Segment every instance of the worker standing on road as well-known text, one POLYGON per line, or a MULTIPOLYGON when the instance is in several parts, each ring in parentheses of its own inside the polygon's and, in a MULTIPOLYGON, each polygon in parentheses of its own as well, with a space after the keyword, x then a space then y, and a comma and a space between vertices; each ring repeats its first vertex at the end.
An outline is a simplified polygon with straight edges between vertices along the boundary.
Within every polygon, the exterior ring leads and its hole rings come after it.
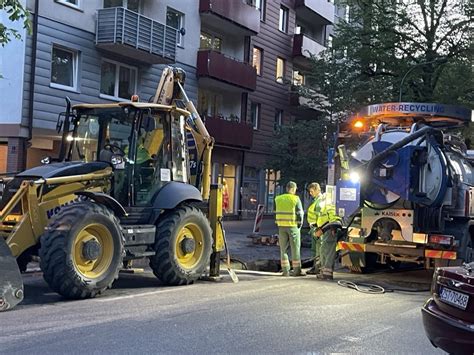
POLYGON ((304 216, 301 200, 296 194, 297 186, 295 182, 290 181, 286 186, 286 193, 275 197, 276 213, 276 222, 279 232, 279 239, 281 258, 281 265, 284 276, 289 276, 290 264, 288 254, 288 248, 290 245, 292 260, 293 276, 305 276, 305 274, 301 269, 301 260, 300 256, 301 238, 300 231, 304 216))
POLYGON ((336 256, 337 234, 341 225, 340 218, 336 215, 335 206, 326 200, 328 199, 323 197, 320 202, 321 210, 318 216, 317 222, 318 228, 322 231, 321 242, 321 270, 317 277, 320 280, 333 280, 333 272, 336 256))
POLYGON ((322 199, 321 193, 321 189, 319 183, 313 182, 307 186, 307 190, 312 198, 312 200, 308 208, 307 215, 307 221, 310 228, 309 235, 311 239, 311 254, 313 261, 313 267, 306 274, 320 274, 320 267, 321 263, 320 259, 321 239, 320 237, 322 233, 317 227, 317 220, 321 210, 320 202, 322 199))

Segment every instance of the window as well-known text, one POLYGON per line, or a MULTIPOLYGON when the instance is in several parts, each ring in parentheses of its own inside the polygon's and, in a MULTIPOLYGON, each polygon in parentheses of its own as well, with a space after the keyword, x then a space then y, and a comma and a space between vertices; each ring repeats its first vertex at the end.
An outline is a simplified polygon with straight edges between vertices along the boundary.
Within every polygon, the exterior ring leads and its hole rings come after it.
POLYGON ((256 8, 256 9, 260 11, 260 19, 261 21, 265 21, 265 14, 266 4, 266 0, 246 0, 246 3, 251 6, 256 8))
POLYGON ((104 8, 117 7, 123 7, 135 12, 138 13, 140 12, 140 0, 104 0, 104 8))
POLYGON ((257 47, 253 47, 253 51, 252 64, 256 69, 257 75, 261 76, 262 75, 263 63, 263 50, 257 47))
POLYGON ((176 29, 178 31, 177 36, 177 45, 179 46, 183 46, 183 36, 180 31, 184 26, 184 14, 170 8, 167 9, 166 21, 166 25, 176 29))
POLYGON ((52 52, 51 67, 51 86, 53 87, 76 90, 77 88, 77 60, 78 56, 77 52, 61 47, 53 46, 52 52))
POLYGON ((107 97, 124 99, 129 100, 132 95, 136 93, 137 77, 137 69, 133 67, 110 61, 103 61, 101 67, 101 79, 100 94, 107 97))
POLYGON ((287 7, 282 6, 280 7, 279 18, 279 30, 285 33, 289 32, 288 31, 288 27, 289 11, 287 7))
POLYGON ((255 6, 260 12, 260 19, 261 21, 265 21, 266 4, 266 0, 255 0, 255 6))
POLYGON ((298 70, 294 70, 293 73, 293 85, 298 86, 304 85, 305 83, 305 79, 304 75, 301 74, 298 70))
POLYGON ((258 130, 259 129, 260 117, 261 105, 258 103, 251 102, 251 122, 254 130, 258 130))
POLYGON ((56 2, 69 6, 75 8, 80 8, 80 0, 56 0, 56 2))
POLYGON ((282 83, 284 82, 285 74, 285 60, 279 57, 277 57, 276 70, 276 80, 278 83, 282 83))
POLYGON ((207 117, 224 118, 224 115, 220 112, 223 107, 223 94, 217 94, 213 92, 205 90, 200 89, 198 93, 198 105, 197 110, 203 117, 207 117))
POLYGON ((209 49, 214 50, 220 52, 222 49, 222 39, 219 37, 203 32, 201 32, 200 37, 200 49, 209 49))
POLYGON ((277 132, 279 131, 282 125, 283 121, 283 110, 276 109, 278 110, 275 111, 274 124, 274 131, 277 132))

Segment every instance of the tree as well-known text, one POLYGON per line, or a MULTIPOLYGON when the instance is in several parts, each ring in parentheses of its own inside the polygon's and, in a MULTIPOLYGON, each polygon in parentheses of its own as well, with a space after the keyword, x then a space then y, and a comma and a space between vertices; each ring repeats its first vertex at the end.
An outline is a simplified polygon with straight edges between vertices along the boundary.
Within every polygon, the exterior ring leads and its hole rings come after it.
POLYGON ((412 68, 402 87, 403 101, 435 101, 444 103, 472 105, 473 80, 460 80, 462 73, 472 77, 472 28, 473 3, 465 0, 406 0, 402 2, 393 0, 341 0, 339 6, 348 6, 350 10, 350 21, 340 20, 335 26, 333 47, 321 57, 313 59, 313 68, 309 75, 319 92, 327 98, 326 103, 319 97, 311 97, 314 101, 324 107, 327 112, 353 112, 362 106, 377 102, 398 101, 398 94, 403 76, 412 68))
POLYGON ((315 181, 322 182, 326 180, 327 172, 327 151, 329 146, 332 146, 333 140, 334 125, 326 120, 312 120, 308 121, 296 121, 282 127, 272 142, 272 150, 275 157, 268 162, 268 166, 276 170, 280 171, 282 184, 291 180, 296 182, 301 188, 306 184, 315 181))
MULTIPOLYGON (((21 3, 17 0, 0 0, 0 11, 4 11, 7 13, 9 21, 23 21, 23 26, 30 34, 31 30, 31 22, 29 18, 30 14, 28 10, 23 7, 21 3)), ((14 38, 15 39, 22 39, 18 31, 13 28, 8 27, 4 24, 0 22, 0 45, 3 47, 14 38)))

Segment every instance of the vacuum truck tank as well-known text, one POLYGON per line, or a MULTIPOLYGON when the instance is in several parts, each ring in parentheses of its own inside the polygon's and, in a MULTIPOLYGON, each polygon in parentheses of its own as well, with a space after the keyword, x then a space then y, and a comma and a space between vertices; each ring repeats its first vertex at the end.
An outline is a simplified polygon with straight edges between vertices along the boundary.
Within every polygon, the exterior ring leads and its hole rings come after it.
POLYGON ((337 184, 336 209, 347 225, 347 239, 339 243, 339 248, 346 250, 342 262, 354 271, 360 271, 374 263, 389 263, 396 266, 399 262, 413 262, 429 267, 473 261, 474 229, 474 172, 468 152, 459 131, 471 121, 471 111, 465 108, 439 104, 402 102, 372 105, 359 112, 352 122, 352 127, 363 128, 366 141, 348 156, 344 146, 338 146, 341 159, 342 177, 337 184))

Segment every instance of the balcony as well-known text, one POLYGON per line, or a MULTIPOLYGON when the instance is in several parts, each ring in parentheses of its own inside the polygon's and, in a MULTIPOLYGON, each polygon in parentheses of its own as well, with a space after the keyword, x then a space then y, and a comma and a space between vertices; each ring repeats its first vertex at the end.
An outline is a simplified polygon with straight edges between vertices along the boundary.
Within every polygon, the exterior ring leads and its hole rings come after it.
POLYGON ((198 78, 209 78, 215 81, 225 83, 246 90, 254 91, 256 88, 256 69, 252 66, 248 64, 226 56, 218 52, 211 50, 199 50, 197 57, 197 74, 198 78))
POLYGON ((148 64, 166 64, 175 62, 177 35, 176 29, 170 27, 122 7, 99 9, 97 13, 96 34, 96 46, 105 51, 141 62, 148 64))
POLYGON ((258 34, 260 30, 260 12, 255 8, 247 4, 240 0, 200 0, 199 5, 199 11, 201 15, 201 19, 202 25, 208 26, 237 35, 250 36, 258 34))
POLYGON ((293 40, 293 57, 303 57, 308 59, 311 58, 311 55, 316 56, 327 48, 313 39, 303 34, 295 34, 293 40))
POLYGON ((333 4, 326 0, 296 0, 295 2, 296 16, 316 25, 329 25, 334 23, 335 15, 335 8, 333 4))
POLYGON ((216 143, 223 145, 250 149, 252 147, 253 133, 253 128, 250 124, 218 118, 206 117, 205 124, 210 134, 210 135, 214 137, 216 143))

